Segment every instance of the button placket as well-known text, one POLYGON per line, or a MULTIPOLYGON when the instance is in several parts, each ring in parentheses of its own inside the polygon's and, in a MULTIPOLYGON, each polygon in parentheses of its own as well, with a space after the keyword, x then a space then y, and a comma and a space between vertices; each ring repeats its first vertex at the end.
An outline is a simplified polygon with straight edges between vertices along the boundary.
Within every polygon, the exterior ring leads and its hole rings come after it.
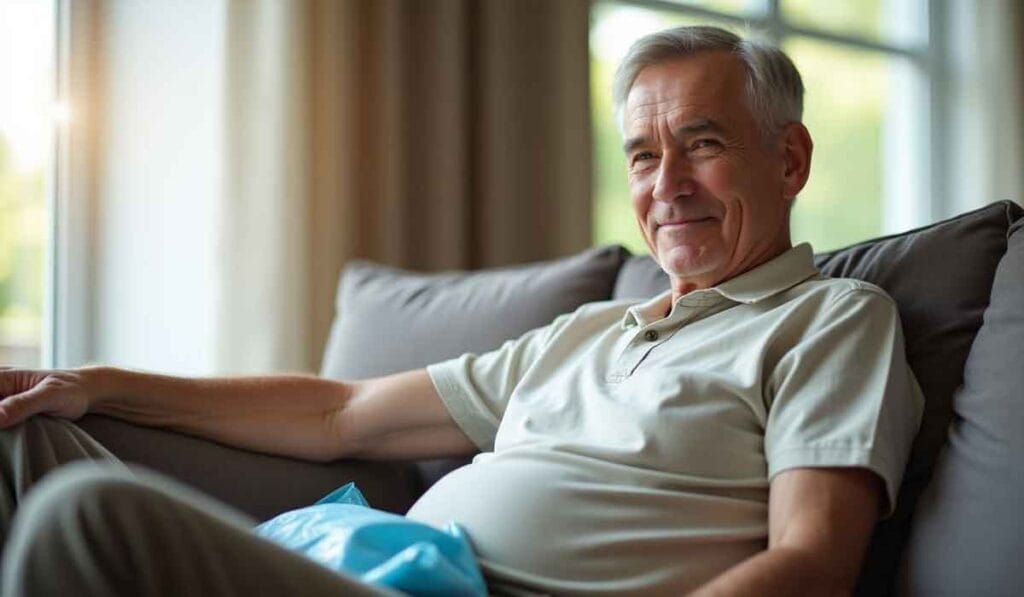
POLYGON ((674 309, 669 317, 644 325, 633 320, 623 326, 627 332, 632 332, 632 337, 617 358, 613 369, 604 377, 607 383, 619 383, 631 376, 653 349, 667 341, 689 323, 697 319, 704 307, 715 304, 717 301, 699 300, 691 301, 697 304, 682 304, 683 310, 674 309))
POLYGON ((619 360, 628 362, 624 367, 618 367, 615 372, 616 381, 621 381, 632 375, 633 373, 654 349, 670 339, 682 326, 661 330, 650 328, 636 334, 619 360))
POLYGON ((624 327, 626 331, 634 333, 616 360, 614 369, 605 378, 608 383, 617 383, 629 378, 644 361, 653 349, 667 342, 686 326, 724 310, 734 303, 717 294, 707 296, 696 296, 683 299, 674 307, 668 317, 646 324, 632 321, 624 327))
POLYGON ((605 380, 609 383, 618 383, 628 378, 636 367, 653 347, 649 339, 652 333, 655 340, 659 337, 659 333, 652 329, 643 330, 641 326, 628 326, 628 330, 632 332, 631 337, 616 360, 614 369, 606 375, 605 380))
POLYGON ((622 364, 627 361, 635 343, 635 333, 638 326, 635 321, 628 321, 623 326, 623 333, 616 343, 615 357, 611 364, 611 367, 604 378, 606 383, 618 383, 624 380, 627 376, 626 369, 622 364), (627 335, 631 336, 627 339, 627 335))

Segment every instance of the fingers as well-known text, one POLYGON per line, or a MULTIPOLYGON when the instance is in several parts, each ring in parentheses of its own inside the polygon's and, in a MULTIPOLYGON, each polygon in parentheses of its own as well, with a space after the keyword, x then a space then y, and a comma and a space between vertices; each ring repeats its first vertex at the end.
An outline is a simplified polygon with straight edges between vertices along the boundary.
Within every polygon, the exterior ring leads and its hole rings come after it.
POLYGON ((0 400, 10 396, 12 397, 28 390, 36 386, 45 380, 53 371, 41 370, 22 369, 11 367, 0 367, 0 400))
POLYGON ((19 377, 18 372, 14 367, 0 367, 0 400, 9 395, 13 395, 19 393, 24 389, 23 382, 19 377))
POLYGON ((0 401, 0 428, 5 428, 15 425, 32 416, 41 413, 48 412, 54 409, 55 396, 48 388, 41 386, 36 386, 24 392, 6 398, 0 401))

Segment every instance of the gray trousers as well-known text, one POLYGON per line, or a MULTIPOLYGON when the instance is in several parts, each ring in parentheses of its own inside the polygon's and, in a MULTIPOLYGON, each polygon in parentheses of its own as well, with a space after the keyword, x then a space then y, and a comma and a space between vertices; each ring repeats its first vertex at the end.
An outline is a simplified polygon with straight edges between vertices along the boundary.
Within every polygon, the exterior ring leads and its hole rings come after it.
POLYGON ((108 450, 73 423, 49 417, 34 417, 11 429, 0 431, 0 539, 2 550, 0 596, 45 595, 114 596, 290 595, 317 596, 390 596, 398 593, 360 583, 357 579, 338 574, 251 533, 256 520, 173 479, 148 470, 123 464, 108 450))

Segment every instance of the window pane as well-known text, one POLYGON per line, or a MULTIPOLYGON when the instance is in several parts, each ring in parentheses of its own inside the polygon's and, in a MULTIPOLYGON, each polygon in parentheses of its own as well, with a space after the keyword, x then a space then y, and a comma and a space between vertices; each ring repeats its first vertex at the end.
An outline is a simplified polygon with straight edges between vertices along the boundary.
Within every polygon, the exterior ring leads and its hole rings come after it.
POLYGON ((733 14, 739 16, 759 16, 766 12, 766 0, 669 0, 684 6, 692 6, 704 9, 733 14))
POLYGON ((0 0, 0 96, 0 365, 37 366, 41 364, 41 341, 43 324, 44 262, 48 230, 45 194, 46 180, 52 164, 53 86, 54 75, 53 58, 55 18, 53 0, 0 0))
POLYGON ((810 241, 817 251, 835 248, 879 234, 882 220, 882 146, 883 118, 888 92, 887 56, 876 52, 849 49, 805 39, 793 39, 785 44, 785 49, 801 72, 806 90, 804 120, 815 142, 810 181, 796 201, 791 219, 794 242, 810 241))
POLYGON ((718 26, 744 35, 742 30, 729 23, 695 18, 684 14, 655 11, 611 2, 598 2, 592 10, 590 43, 591 61, 591 103, 594 141, 594 175, 593 234, 595 244, 619 243, 636 253, 647 253, 647 248, 641 237, 631 208, 623 153, 621 148, 622 140, 612 113, 611 85, 615 69, 633 42, 644 35, 673 26, 702 24, 718 26))
POLYGON ((905 47, 919 46, 927 42, 927 32, 924 25, 927 21, 927 6, 925 0, 782 0, 780 7, 784 19, 794 25, 823 30, 832 33, 856 36, 872 41, 877 41, 905 47))

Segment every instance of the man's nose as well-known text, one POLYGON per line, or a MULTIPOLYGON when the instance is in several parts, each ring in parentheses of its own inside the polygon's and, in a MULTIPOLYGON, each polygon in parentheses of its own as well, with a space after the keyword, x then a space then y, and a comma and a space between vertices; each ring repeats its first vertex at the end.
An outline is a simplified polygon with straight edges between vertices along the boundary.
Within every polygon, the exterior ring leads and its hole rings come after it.
POLYGON ((697 188, 692 165, 686 157, 676 152, 666 152, 662 157, 659 166, 658 174, 652 195, 654 200, 670 202, 682 197, 688 197, 694 195, 697 188))

